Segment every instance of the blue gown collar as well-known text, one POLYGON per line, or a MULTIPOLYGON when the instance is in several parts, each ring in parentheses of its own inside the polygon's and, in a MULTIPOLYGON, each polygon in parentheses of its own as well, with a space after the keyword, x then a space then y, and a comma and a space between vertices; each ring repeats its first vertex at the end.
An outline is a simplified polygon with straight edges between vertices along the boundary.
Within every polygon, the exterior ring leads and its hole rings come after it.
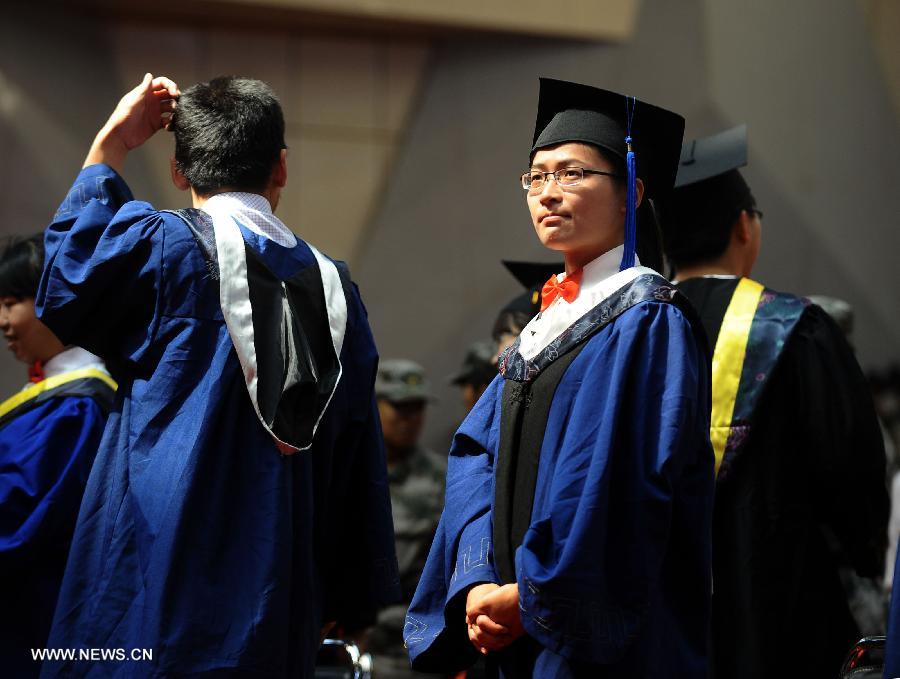
POLYGON ((642 302, 651 301, 671 303, 682 296, 670 282, 657 274, 648 273, 638 276, 594 307, 564 331, 531 360, 526 359, 519 353, 520 337, 501 354, 499 361, 499 372, 505 379, 521 382, 529 382, 534 380, 538 374, 561 356, 588 339, 623 313, 632 307, 642 302))

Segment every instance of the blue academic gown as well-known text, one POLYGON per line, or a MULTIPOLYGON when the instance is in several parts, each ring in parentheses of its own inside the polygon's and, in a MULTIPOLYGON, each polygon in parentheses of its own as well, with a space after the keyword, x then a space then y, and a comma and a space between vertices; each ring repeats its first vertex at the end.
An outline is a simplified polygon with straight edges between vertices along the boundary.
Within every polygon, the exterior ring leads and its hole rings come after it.
MULTIPOLYGON (((714 483, 713 458, 708 436, 710 400, 707 360, 697 324, 691 324, 676 305, 650 300, 634 305, 588 339, 556 385, 540 450, 530 524, 515 554, 515 573, 526 644, 511 657, 497 656, 501 677, 584 677, 701 678, 707 676, 707 650, 711 589, 711 514, 714 483)), ((473 660, 464 620, 465 592, 476 583, 500 583, 493 547, 498 457, 504 415, 504 377, 498 375, 455 434, 450 454, 445 507, 436 537, 408 615, 404 634, 414 668, 446 671, 460 668, 473 660)))
POLYGON ((45 649, 78 510, 84 489, 107 419, 106 409, 90 395, 59 395, 28 409, 0 426, 0 603, 0 675, 19 678, 37 676, 41 663, 33 659, 31 649, 45 649))
MULTIPOLYGON (((341 357, 343 375, 309 450, 284 458, 256 416, 220 307, 217 284, 192 233, 179 217, 134 200, 122 177, 105 165, 92 165, 81 171, 46 234, 45 270, 36 302, 43 321, 64 341, 75 342, 104 358, 119 383, 118 399, 86 489, 50 639, 52 648, 125 649, 126 659, 46 663, 42 676, 153 677, 183 676, 310 677, 323 621, 337 620, 351 627, 370 621, 378 607, 396 597, 396 569, 384 453, 373 395, 377 356, 363 306, 354 286, 346 286, 348 321, 341 357), (148 649, 153 660, 132 661, 132 649, 148 649)), ((288 249, 242 228, 244 240, 282 281, 315 263, 314 256, 305 242, 288 249)))
MULTIPOLYGON (((884 672, 884 677, 892 679, 900 676, 900 596, 898 592, 900 584, 900 561, 896 561, 894 575, 894 585, 890 602, 887 625, 884 672)), ((898 548, 898 556, 900 556, 900 548, 898 548)))

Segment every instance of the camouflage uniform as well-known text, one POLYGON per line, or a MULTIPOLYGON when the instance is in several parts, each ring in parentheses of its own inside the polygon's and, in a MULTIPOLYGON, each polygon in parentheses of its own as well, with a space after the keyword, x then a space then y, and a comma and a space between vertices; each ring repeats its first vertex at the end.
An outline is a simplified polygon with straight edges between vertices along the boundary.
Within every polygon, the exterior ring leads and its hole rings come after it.
POLYGON ((426 448, 417 447, 408 458, 389 470, 389 477, 396 546, 403 603, 389 607, 380 613, 368 647, 375 659, 376 676, 380 678, 434 676, 417 673, 409 669, 408 655, 403 645, 402 634, 407 609, 424 566, 443 506, 447 459, 426 448))
MULTIPOLYGON (((435 677, 409 670, 409 659, 403 644, 402 633, 407 610, 425 563, 443 507, 447 458, 417 444, 404 459, 390 466, 388 471, 399 573, 403 603, 389 607, 379 614, 376 625, 370 632, 366 650, 373 654, 376 679, 397 679, 413 677, 435 677)), ((382 362, 376 383, 376 395, 397 403, 413 400, 431 400, 423 369, 411 361, 388 360, 382 362)))

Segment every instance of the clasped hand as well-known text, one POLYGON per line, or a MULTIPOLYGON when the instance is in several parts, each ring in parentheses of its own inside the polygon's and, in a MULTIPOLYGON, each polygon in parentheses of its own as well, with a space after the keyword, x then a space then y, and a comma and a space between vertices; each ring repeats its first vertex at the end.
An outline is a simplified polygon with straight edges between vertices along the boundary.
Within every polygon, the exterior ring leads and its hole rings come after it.
POLYGON ((466 603, 466 617, 469 639, 480 653, 485 654, 491 651, 497 651, 507 646, 524 634, 519 607, 518 585, 514 583, 509 585, 484 584, 473 587, 468 593, 466 603))

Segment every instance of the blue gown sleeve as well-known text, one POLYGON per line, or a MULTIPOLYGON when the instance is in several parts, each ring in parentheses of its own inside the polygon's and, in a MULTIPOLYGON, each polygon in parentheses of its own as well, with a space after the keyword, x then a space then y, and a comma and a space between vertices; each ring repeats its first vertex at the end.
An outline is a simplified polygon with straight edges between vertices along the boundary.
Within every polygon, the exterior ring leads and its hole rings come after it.
POLYGON ((487 389, 454 436, 448 462, 445 505, 427 561, 408 612, 404 629, 404 639, 414 668, 423 671, 453 671, 471 665, 476 653, 467 636, 465 621, 465 595, 472 586, 481 583, 501 583, 493 567, 492 533, 493 463, 499 440, 500 400, 504 380, 498 376, 487 389))
POLYGON ((898 552, 894 572, 894 585, 890 601, 888 613, 884 668, 883 677, 895 677, 900 676, 900 546, 898 552))
POLYGON ((90 397, 67 397, 51 400, 11 421, 0 432, 0 574, 20 573, 47 551, 56 552, 65 547, 71 537, 87 478, 103 432, 106 418, 99 406, 90 397))
MULTIPOLYGON (((619 660, 637 636, 661 594, 664 564, 670 539, 676 502, 695 504, 695 516, 707 525, 697 532, 706 536, 708 552, 713 474, 712 454, 708 441, 709 386, 705 359, 694 339, 689 323, 673 305, 652 303, 636 307, 616 321, 611 336, 592 338, 568 373, 557 388, 541 453, 542 459, 535 500, 536 513, 515 558, 522 621, 527 633, 544 647, 567 658, 587 663, 610 664, 619 660), (699 466, 706 474, 699 487, 686 492, 682 477, 684 468, 699 466)), ((709 591, 699 593, 698 606, 708 605, 709 591)), ((711 568, 708 560, 695 568, 711 568)))
POLYGON ((327 448, 336 452, 333 456, 319 455, 317 461, 332 460, 326 510, 325 547, 317 552, 322 555, 325 586, 323 620, 337 622, 346 631, 362 629, 374 623, 378 610, 401 599, 394 539, 386 458, 374 390, 378 356, 366 318, 366 312, 355 285, 345 287, 349 311, 347 331, 341 355, 343 370, 340 386, 329 409, 330 426, 316 434, 320 444, 328 440, 327 448))
POLYGON ((35 302, 38 315, 64 343, 81 346, 113 363, 120 359, 138 361, 152 340, 158 310, 163 264, 164 231, 162 218, 149 204, 132 200, 131 192, 122 178, 109 166, 98 164, 86 167, 80 172, 45 233, 45 267, 35 302))

